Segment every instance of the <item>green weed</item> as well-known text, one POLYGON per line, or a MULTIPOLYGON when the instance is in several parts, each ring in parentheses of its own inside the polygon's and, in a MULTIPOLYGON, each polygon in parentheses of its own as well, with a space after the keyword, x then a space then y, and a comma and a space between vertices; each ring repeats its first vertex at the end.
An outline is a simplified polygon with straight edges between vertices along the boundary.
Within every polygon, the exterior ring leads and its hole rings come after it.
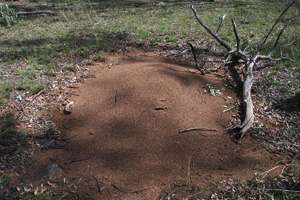
POLYGON ((7 5, 9 4, 0 3, 0 25, 3 26, 7 27, 12 25, 16 23, 17 17, 17 16, 14 9, 11 8, 7 5))
POLYGON ((105 52, 104 51, 100 51, 96 53, 94 60, 99 61, 99 62, 104 61, 105 57, 105 52))
MULTIPOLYGON (((16 83, 16 86, 15 86, 17 90, 24 90, 28 91, 32 94, 35 94, 44 89, 44 87, 41 83, 40 84, 38 79, 41 74, 42 72, 43 74, 43 68, 39 65, 33 64, 23 69, 18 69, 17 72, 19 79, 16 83)), ((50 68, 45 68, 48 69, 50 68)))
POLYGON ((36 195, 35 195, 32 200, 47 200, 47 198, 44 194, 40 193, 36 195))
POLYGON ((11 177, 8 175, 2 175, 0 178, 0 199, 7 200, 15 200, 20 199, 20 195, 16 187, 11 187, 11 177))
POLYGON ((1 82, 0 80, 0 105, 1 105, 5 104, 8 100, 12 91, 13 91, 13 87, 11 83, 7 81, 3 81, 1 82))
POLYGON ((0 145, 5 146, 15 145, 20 144, 24 144, 26 143, 28 139, 28 135, 27 134, 23 132, 19 132, 16 127, 16 123, 15 118, 11 115, 6 115, 8 116, 1 117, 0 120, 0 145))
POLYGON ((16 89, 18 90, 22 90, 29 91, 32 95, 36 94, 45 88, 44 87, 44 86, 36 81, 35 80, 27 79, 29 78, 26 78, 22 79, 18 81, 17 81, 16 85, 16 89))
POLYGON ((11 181, 11 177, 7 175, 2 175, 4 176, 0 177, 0 190, 2 190, 7 187, 8 187, 11 181))

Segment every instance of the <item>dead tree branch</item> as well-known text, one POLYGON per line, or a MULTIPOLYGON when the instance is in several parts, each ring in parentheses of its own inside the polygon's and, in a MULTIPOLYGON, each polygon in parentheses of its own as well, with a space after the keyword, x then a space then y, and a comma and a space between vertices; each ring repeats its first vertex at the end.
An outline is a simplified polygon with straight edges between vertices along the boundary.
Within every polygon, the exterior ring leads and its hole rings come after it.
POLYGON ((193 56, 195 64, 195 66, 198 70, 199 69, 198 66, 198 62, 197 57, 194 46, 189 42, 187 44, 190 46, 193 56))
POLYGON ((264 45, 273 31, 276 26, 280 21, 281 19, 285 14, 296 2, 297 1, 292 1, 281 13, 274 23, 269 31, 268 31, 260 45, 258 46, 258 50, 257 50, 258 52, 261 51, 264 45))
POLYGON ((200 128, 191 128, 189 129, 179 130, 178 133, 181 134, 191 132, 197 131, 204 132, 202 131, 209 132, 214 132, 218 131, 214 129, 200 128))
POLYGON ((34 16, 52 16, 56 15, 56 13, 51 11, 33 11, 29 12, 21 11, 16 13, 17 17, 21 17, 34 16))
POLYGON ((188 42, 187 44, 190 46, 193 56, 195 64, 195 67, 200 71, 201 75, 204 75, 205 74, 205 70, 204 67, 206 63, 205 59, 204 61, 203 59, 200 67, 197 57, 197 55, 196 50, 192 43, 188 42))
MULTIPOLYGON (((281 37, 288 25, 287 23, 279 32, 276 38, 275 42, 268 55, 260 55, 260 52, 276 26, 287 12, 295 3, 295 1, 293 1, 287 5, 287 6, 281 13, 272 26, 270 30, 266 33, 258 47, 256 52, 250 54, 245 52, 241 50, 240 45, 241 41, 238 33, 237 26, 234 20, 231 20, 236 42, 236 48, 232 48, 229 44, 219 37, 218 32, 222 23, 223 23, 224 17, 219 26, 215 34, 203 21, 198 15, 196 9, 192 6, 191 8, 195 17, 197 21, 209 34, 212 37, 222 46, 227 50, 227 55, 225 61, 226 66, 228 66, 230 72, 234 72, 234 78, 238 83, 242 82, 242 100, 243 110, 242 121, 241 125, 234 130, 238 130, 238 139, 243 138, 245 134, 252 126, 254 122, 254 107, 251 92, 255 77, 254 76, 253 71, 259 69, 255 66, 259 66, 259 62, 263 60, 274 61, 279 61, 287 58, 278 58, 274 59, 272 56, 274 49, 277 47, 281 37), (241 65, 245 68, 241 74, 234 68, 241 65), (241 82, 242 79, 241 77, 244 77, 244 81, 241 82)), ((179 132, 182 133, 192 131, 195 129, 189 129, 179 132)))
POLYGON ((206 25, 205 24, 202 20, 198 15, 196 9, 192 6, 191 8, 195 17, 198 22, 212 37, 221 45, 225 48, 226 48, 227 51, 231 51, 231 47, 223 40, 216 34, 206 25))
POLYGON ((285 30, 288 25, 287 23, 280 31, 274 44, 270 52, 271 55, 276 48, 278 44, 281 37, 285 30))
POLYGON ((219 24, 215 33, 218 34, 221 29, 223 25, 223 23, 226 17, 226 14, 224 15, 223 16, 219 18, 219 24))
POLYGON ((235 35, 236 41, 236 51, 239 51, 240 49, 240 37, 239 37, 237 29, 236 24, 232 18, 232 22, 233 30, 235 35))

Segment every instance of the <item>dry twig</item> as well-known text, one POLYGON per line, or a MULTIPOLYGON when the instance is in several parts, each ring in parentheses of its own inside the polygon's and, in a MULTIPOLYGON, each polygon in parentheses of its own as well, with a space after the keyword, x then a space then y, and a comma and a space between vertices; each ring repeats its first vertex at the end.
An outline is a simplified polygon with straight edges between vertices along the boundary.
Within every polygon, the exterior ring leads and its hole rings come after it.
POLYGON ((197 131, 204 132, 202 131, 209 132, 214 132, 218 131, 214 129, 200 128, 191 128, 189 129, 179 130, 178 133, 181 134, 191 132, 197 131))

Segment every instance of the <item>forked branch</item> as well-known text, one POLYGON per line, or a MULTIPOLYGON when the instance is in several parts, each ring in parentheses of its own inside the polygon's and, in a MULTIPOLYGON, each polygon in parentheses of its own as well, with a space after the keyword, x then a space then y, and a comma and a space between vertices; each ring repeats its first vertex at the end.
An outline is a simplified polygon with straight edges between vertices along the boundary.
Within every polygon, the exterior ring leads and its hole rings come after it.
POLYGON ((208 27, 202 20, 198 15, 196 10, 193 5, 192 7, 191 5, 191 8, 195 17, 198 22, 212 37, 221 45, 228 51, 231 51, 231 47, 223 40, 208 27))
POLYGON ((221 29, 223 25, 223 23, 226 17, 226 14, 221 17, 219 17, 219 24, 215 33, 218 34, 221 29))
POLYGON ((274 23, 271 28, 264 37, 262 41, 259 45, 256 53, 250 54, 240 50, 240 38, 238 33, 237 26, 233 19, 231 20, 236 42, 236 49, 232 50, 233 48, 230 47, 229 44, 219 37, 218 32, 223 21, 221 21, 216 33, 213 32, 202 20, 197 14, 196 9, 192 6, 191 8, 198 23, 222 46, 228 51, 227 56, 225 60, 228 65, 231 69, 235 69, 234 66, 243 64, 244 68, 242 75, 237 72, 237 78, 244 77, 243 86, 242 96, 243 100, 242 102, 243 106, 243 114, 242 124, 237 128, 238 132, 239 139, 243 138, 245 134, 252 126, 254 122, 254 108, 251 93, 253 83, 255 78, 253 73, 254 67, 258 65, 261 60, 278 61, 284 58, 273 59, 272 54, 275 48, 277 47, 281 37, 286 29, 287 25, 284 26, 279 32, 273 46, 270 51, 269 55, 260 55, 260 52, 273 31, 276 26, 280 21, 280 20, 294 4, 296 1, 293 1, 284 9, 274 23))

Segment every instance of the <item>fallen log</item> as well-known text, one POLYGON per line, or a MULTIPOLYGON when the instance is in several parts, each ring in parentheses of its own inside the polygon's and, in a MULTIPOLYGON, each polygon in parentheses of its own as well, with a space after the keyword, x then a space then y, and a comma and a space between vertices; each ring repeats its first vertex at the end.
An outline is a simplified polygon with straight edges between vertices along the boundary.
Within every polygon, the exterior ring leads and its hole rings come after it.
MULTIPOLYGON (((279 32, 273 46, 268 55, 260 55, 260 51, 264 48, 267 41, 282 18, 287 12, 295 3, 297 1, 291 1, 283 10, 277 18, 273 24, 270 29, 262 39, 255 51, 250 52, 246 51, 247 47, 243 49, 241 47, 241 42, 236 23, 232 18, 232 22, 233 32, 234 33, 236 45, 235 47, 231 47, 229 43, 221 38, 218 34, 219 28, 216 33, 212 31, 210 27, 205 24, 205 23, 197 13, 196 9, 192 6, 191 8, 195 18, 200 26, 206 30, 209 35, 213 38, 223 47, 227 50, 227 54, 225 58, 225 66, 227 66, 238 86, 242 85, 242 97, 243 112, 241 116, 242 122, 240 126, 234 128, 234 130, 238 130, 236 139, 240 139, 243 138, 245 134, 252 126, 254 122, 254 107, 251 94, 251 90, 254 82, 254 76, 253 71, 256 70, 256 71, 262 67, 256 67, 260 65, 259 60, 278 61, 286 58, 282 58, 273 59, 272 55, 274 50, 278 45, 280 39, 287 26, 289 23, 286 24, 279 32), (244 68, 240 74, 235 68, 235 66, 241 66, 244 68), (243 76, 245 81, 241 81, 243 76)), ((196 57, 194 49, 192 47, 193 56, 196 57)), ((200 69, 203 71, 206 69, 200 69)))
POLYGON ((56 13, 52 11, 20 11, 16 13, 17 17, 27 17, 42 16, 54 16, 58 13, 56 13))

